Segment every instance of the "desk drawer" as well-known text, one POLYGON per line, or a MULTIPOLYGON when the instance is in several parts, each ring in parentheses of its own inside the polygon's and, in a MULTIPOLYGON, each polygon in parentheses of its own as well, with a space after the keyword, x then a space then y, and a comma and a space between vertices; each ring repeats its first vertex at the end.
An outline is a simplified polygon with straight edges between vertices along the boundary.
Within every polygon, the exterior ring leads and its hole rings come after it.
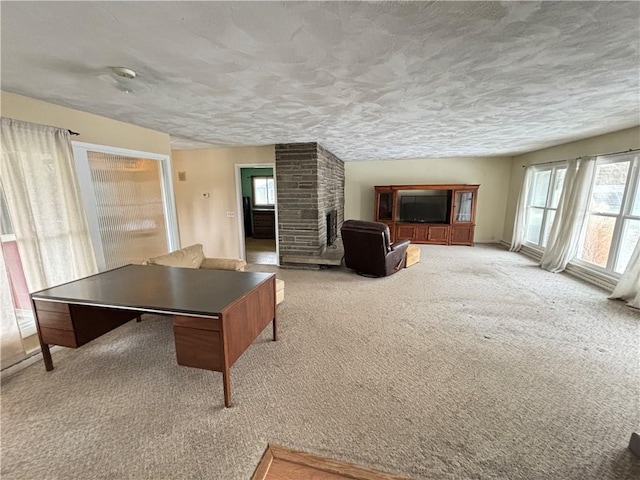
POLYGON ((74 330, 70 315, 68 314, 60 313, 49 311, 43 311, 38 308, 37 316, 39 325, 42 327, 51 328, 62 330, 72 331, 74 330))
POLYGON ((43 343, 50 345, 58 345, 73 348, 77 348, 78 346, 75 335, 74 331, 61 330, 53 328, 41 327, 40 330, 42 337, 43 343))
POLYGON ((205 330, 214 331, 220 331, 220 319, 218 318, 195 317, 185 316, 180 316, 176 315, 172 317, 174 326, 181 327, 205 330))
POLYGON ((223 364, 222 341, 220 336, 220 332, 215 331, 181 327, 174 324, 174 337, 175 341, 177 362, 179 365, 210 370, 223 372, 223 364))
POLYGON ((53 302, 44 301, 38 300, 34 300, 35 307, 38 312, 43 311, 55 312, 60 313, 69 314, 69 307, 67 303, 53 302))

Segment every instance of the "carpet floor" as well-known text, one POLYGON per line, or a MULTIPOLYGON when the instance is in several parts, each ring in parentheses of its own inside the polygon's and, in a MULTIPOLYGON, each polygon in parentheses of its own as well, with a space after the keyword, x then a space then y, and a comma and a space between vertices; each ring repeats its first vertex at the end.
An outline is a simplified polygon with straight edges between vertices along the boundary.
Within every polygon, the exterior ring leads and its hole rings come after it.
POLYGON ((133 321, 79 349, 63 349, 53 355, 55 370, 46 373, 41 361, 3 380, 1 395, 1 479, 249 479, 269 442, 367 467, 423 479, 640 479, 640 461, 626 448, 632 431, 640 432, 640 313, 606 297, 606 292, 565 275, 544 272, 529 259, 496 246, 480 245, 473 247, 422 246, 422 262, 384 279, 363 278, 343 268, 314 271, 271 268, 286 282, 286 299, 278 308, 280 341, 270 342, 271 328, 267 328, 231 369, 233 408, 223 409, 221 373, 177 366, 170 318, 144 315, 142 323, 133 321))

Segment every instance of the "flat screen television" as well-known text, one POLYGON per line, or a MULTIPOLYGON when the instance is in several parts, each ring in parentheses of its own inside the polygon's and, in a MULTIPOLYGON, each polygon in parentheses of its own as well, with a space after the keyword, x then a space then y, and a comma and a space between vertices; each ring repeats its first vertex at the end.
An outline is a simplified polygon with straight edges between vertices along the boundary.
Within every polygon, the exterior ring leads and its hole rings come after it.
POLYGON ((450 211, 450 197, 447 193, 442 195, 406 195, 399 197, 399 221, 404 222, 429 223, 449 223, 450 211))

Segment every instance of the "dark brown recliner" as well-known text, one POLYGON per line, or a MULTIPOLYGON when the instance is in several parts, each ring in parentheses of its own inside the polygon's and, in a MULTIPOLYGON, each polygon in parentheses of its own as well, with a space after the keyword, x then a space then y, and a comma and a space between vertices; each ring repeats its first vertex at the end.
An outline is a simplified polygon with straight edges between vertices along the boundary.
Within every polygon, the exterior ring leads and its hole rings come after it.
POLYGON ((346 267, 352 269, 361 274, 379 277, 391 275, 405 266, 406 250, 410 243, 408 239, 391 244, 389 228, 386 224, 359 220, 346 220, 341 227, 341 235, 345 253, 344 257, 346 267))

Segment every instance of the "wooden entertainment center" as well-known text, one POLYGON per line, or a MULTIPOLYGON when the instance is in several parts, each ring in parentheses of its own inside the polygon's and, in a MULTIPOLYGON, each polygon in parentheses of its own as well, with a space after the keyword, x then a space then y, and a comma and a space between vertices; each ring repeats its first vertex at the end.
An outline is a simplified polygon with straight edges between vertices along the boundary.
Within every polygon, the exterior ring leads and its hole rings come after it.
POLYGON ((375 221, 387 224, 390 230, 392 242, 409 238, 413 243, 448 245, 474 245, 474 237, 476 204, 479 185, 459 184, 424 184, 422 185, 395 185, 375 187, 375 221))

